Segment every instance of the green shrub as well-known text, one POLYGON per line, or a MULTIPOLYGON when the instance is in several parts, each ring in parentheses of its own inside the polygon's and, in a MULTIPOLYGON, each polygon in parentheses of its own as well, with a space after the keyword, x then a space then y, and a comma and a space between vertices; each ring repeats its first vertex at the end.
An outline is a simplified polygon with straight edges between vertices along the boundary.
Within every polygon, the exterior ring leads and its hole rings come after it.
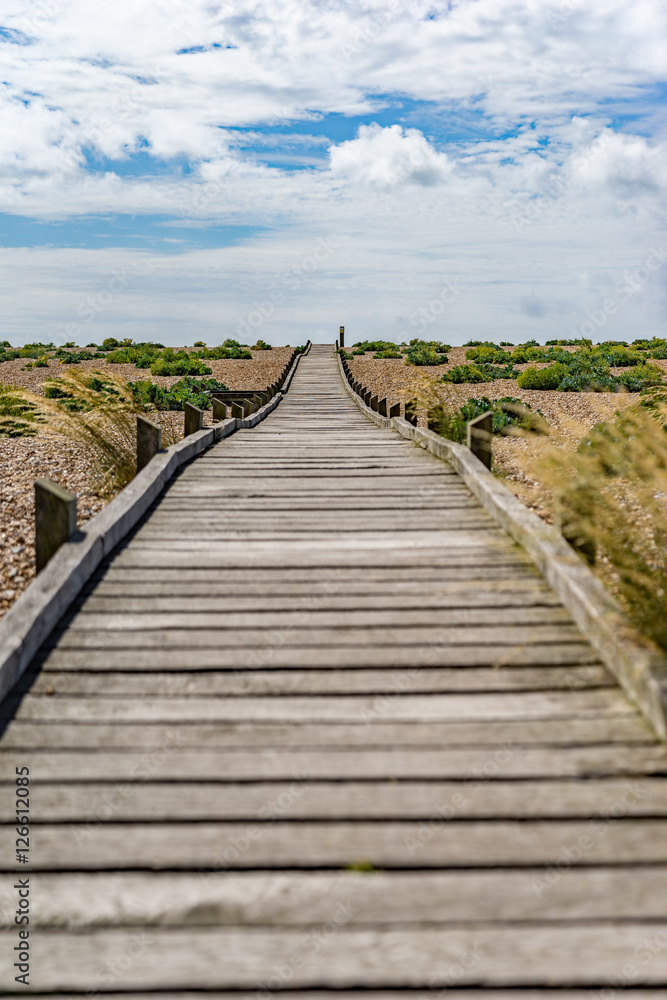
POLYGON ((60 356, 60 363, 65 365, 78 364, 82 361, 92 360, 96 355, 86 350, 78 352, 68 352, 60 356))
POLYGON ((24 358, 29 359, 36 359, 44 355, 48 351, 54 350, 54 345, 51 343, 46 344, 40 342, 26 345, 21 348, 12 348, 9 342, 5 341, 0 344, 0 362, 11 361, 24 358))
POLYGON ((198 357, 185 351, 174 352, 170 349, 166 349, 149 365, 152 376, 197 375, 211 374, 211 369, 198 357))
POLYGON ((374 359, 401 359, 403 356, 399 350, 394 347, 394 348, 389 349, 375 353, 373 356, 374 359))
POLYGON ((538 369, 534 367, 529 367, 518 376, 517 384, 520 389, 553 390, 558 389, 568 374, 568 369, 562 364, 557 362, 543 369, 538 369))
POLYGON ((271 345, 261 339, 258 339, 256 344, 251 349, 264 351, 273 349, 271 345))
POLYGON ((490 382, 494 380, 494 375, 486 374, 479 366, 472 364, 467 364, 453 367, 441 377, 440 382, 449 382, 457 384, 490 382))
POLYGON ((211 399, 206 393, 212 391, 220 391, 228 389, 225 384, 214 379, 199 379, 189 376, 181 379, 169 389, 160 386, 148 380, 142 380, 135 382, 129 382, 128 386, 139 408, 145 410, 183 410, 185 401, 203 409, 208 409, 212 407, 211 399))
POLYGON ((544 433, 547 425, 539 411, 533 412, 530 406, 513 397, 506 396, 492 401, 486 397, 469 399, 456 411, 448 410, 444 404, 439 404, 429 411, 429 428, 450 440, 462 443, 467 439, 467 422, 489 411, 493 414, 493 433, 498 434, 506 433, 511 426, 544 433))
POLYGON ((510 356, 500 347, 490 344, 469 348, 466 352, 466 359, 475 362, 496 363, 506 363, 510 356))
POLYGON ((651 340, 643 339, 637 340, 633 342, 632 347, 646 352, 647 357, 655 359, 667 359, 667 339, 659 338, 652 338, 651 340))
POLYGON ((354 353, 359 354, 370 352, 381 353, 387 351, 396 351, 397 349, 396 345, 392 342, 380 340, 375 341, 366 341, 358 342, 353 345, 354 353))
POLYGON ((417 366, 434 366, 448 363, 447 351, 451 349, 450 345, 446 345, 440 342, 434 341, 427 342, 419 339, 415 339, 410 342, 405 357, 406 364, 417 366))
POLYGON ((133 364, 139 368, 149 368, 153 361, 157 359, 163 349, 163 345, 149 342, 141 342, 130 346, 120 347, 106 355, 106 362, 112 364, 133 364))
POLYGON ((558 388, 562 391, 594 391, 598 392, 615 391, 620 383, 619 379, 610 374, 609 368, 603 365, 578 366, 574 365, 570 369, 558 388))
POLYGON ((102 350, 107 351, 111 351, 116 349, 120 347, 120 343, 114 338, 106 338, 102 344, 102 350))
POLYGON ((637 350, 631 350, 623 345, 604 344, 597 347, 592 352, 593 356, 603 364, 612 367, 629 367, 643 364, 644 360, 644 356, 637 350))
POLYGON ((252 360, 252 352, 244 345, 240 345, 236 340, 226 339, 221 347, 207 348, 193 352, 195 357, 211 360, 226 360, 233 359, 252 360))
POLYGON ((617 377, 620 383, 630 392, 640 392, 646 389, 663 385, 664 383, 663 372, 655 365, 648 363, 635 366, 628 371, 617 377))

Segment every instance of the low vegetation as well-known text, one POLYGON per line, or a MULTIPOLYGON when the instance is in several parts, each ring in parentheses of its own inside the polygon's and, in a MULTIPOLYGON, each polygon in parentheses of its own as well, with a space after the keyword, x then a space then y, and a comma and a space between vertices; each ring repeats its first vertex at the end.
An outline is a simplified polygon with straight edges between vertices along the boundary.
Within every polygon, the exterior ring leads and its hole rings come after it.
POLYGON ((139 408, 143 411, 158 410, 183 410, 186 402, 203 409, 210 409, 212 405, 211 398, 208 393, 215 390, 219 391, 228 389, 227 385, 215 379, 202 379, 189 376, 181 379, 168 389, 147 380, 127 383, 139 408))
POLYGON ((15 387, 0 385, 0 436, 14 437, 33 436, 38 432, 38 426, 43 420, 36 405, 31 402, 24 391, 15 387))
POLYGON ((399 359, 404 358, 406 364, 417 366, 434 366, 448 363, 447 353, 452 347, 437 341, 427 341, 415 339, 408 344, 397 345, 388 341, 363 341, 355 344, 351 353, 341 349, 339 353, 348 360, 355 356, 363 355, 373 351, 373 359, 399 359))
POLYGON ((493 413, 493 433, 498 434, 512 434, 523 430, 538 433, 548 433, 548 426, 540 411, 533 411, 531 407, 518 399, 508 396, 493 400, 483 397, 481 399, 471 398, 459 408, 454 410, 445 403, 439 402, 431 406, 428 411, 428 424, 429 428, 449 440, 459 443, 466 443, 468 422, 487 412, 493 413))
MULTIPOLYGON (((663 373, 651 360, 667 358, 667 340, 654 338, 650 340, 639 339, 630 344, 618 341, 608 341, 595 346, 588 340, 558 340, 541 347, 535 340, 515 347, 506 342, 470 341, 466 344, 466 363, 453 366, 441 376, 442 383, 465 384, 487 383, 500 379, 517 379, 519 388, 546 391, 619 391, 640 392, 663 383, 663 373)), ((451 347, 438 341, 413 340, 408 344, 397 345, 391 342, 378 340, 357 342, 351 352, 340 351, 347 360, 373 352, 373 359, 404 359, 407 365, 434 366, 446 364, 451 347)))
MULTIPOLYGON (((58 348, 52 343, 35 343, 15 348, 7 341, 0 342, 0 363, 20 359, 26 359, 26 368, 47 367, 49 360, 56 360, 65 365, 76 365, 82 362, 99 359, 111 364, 132 364, 139 368, 150 369, 153 375, 183 375, 210 374, 210 369, 204 362, 208 360, 252 360, 251 350, 234 339, 226 339, 220 347, 208 348, 203 341, 196 342, 193 349, 176 351, 159 343, 149 342, 135 342, 130 339, 119 341, 114 338, 106 338, 100 346, 92 343, 81 349, 72 341, 58 348)), ((259 339, 253 350, 272 350, 272 346, 259 339)))
POLYGON ((617 413, 613 419, 600 422, 583 435, 575 451, 561 443, 549 441, 526 461, 529 474, 539 479, 551 491, 554 520, 564 535, 589 562, 617 595, 636 628, 667 651, 667 435, 667 399, 664 388, 647 394, 640 403, 617 413))
MULTIPOLYGON (((57 431, 84 446, 91 462, 94 487, 101 496, 112 496, 130 482, 136 471, 136 417, 141 408, 133 391, 125 381, 117 376, 98 372, 70 371, 61 378, 48 380, 45 384, 45 396, 24 393, 52 431, 57 431)), ((166 445, 174 442, 166 433, 162 442, 166 445)))

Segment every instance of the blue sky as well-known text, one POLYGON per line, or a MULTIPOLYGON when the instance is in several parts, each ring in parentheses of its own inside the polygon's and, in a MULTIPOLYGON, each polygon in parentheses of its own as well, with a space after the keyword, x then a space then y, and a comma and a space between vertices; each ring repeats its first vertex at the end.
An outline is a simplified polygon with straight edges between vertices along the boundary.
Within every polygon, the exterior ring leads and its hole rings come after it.
POLYGON ((357 3, 296 0, 174 3, 120 1, 103 7, 76 0, 7 0, 0 25, 0 192, 1 340, 98 340, 117 334, 177 344, 203 339, 212 344, 244 331, 276 343, 333 339, 342 322, 353 337, 525 340, 568 336, 605 315, 596 332, 604 339, 664 334, 667 317, 667 267, 645 265, 660 260, 665 242, 667 9, 661 0, 422 0, 357 3))

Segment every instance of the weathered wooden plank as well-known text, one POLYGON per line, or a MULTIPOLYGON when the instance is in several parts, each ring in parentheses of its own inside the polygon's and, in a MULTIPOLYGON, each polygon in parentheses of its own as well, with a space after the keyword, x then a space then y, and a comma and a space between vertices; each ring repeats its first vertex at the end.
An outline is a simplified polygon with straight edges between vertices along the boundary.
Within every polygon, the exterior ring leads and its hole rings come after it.
POLYGON ((279 593, 291 594, 335 592, 340 589, 358 595, 379 593, 396 594, 412 591, 425 596, 429 592, 443 593, 443 589, 469 592, 478 588, 484 592, 493 588, 509 591, 526 586, 534 586, 548 589, 532 565, 513 559, 488 561, 482 558, 473 564, 411 567, 396 566, 389 575, 384 568, 357 566, 340 566, 334 570, 324 567, 282 568, 225 566, 224 581, 217 567, 180 569, 118 566, 115 561, 103 569, 84 592, 89 593, 93 587, 105 588, 107 583, 127 588, 130 594, 132 586, 151 587, 151 592, 160 593, 159 586, 173 587, 183 582, 189 587, 195 584, 203 584, 211 588, 208 592, 215 593, 214 587, 224 587, 236 593, 244 592, 243 587, 253 588, 264 587, 268 595, 279 593))
POLYGON ((422 666, 456 666, 561 665, 568 664, 585 665, 598 662, 597 656, 588 644, 581 642, 545 644, 541 643, 476 646, 427 645, 385 646, 342 645, 327 647, 296 646, 291 644, 228 648, 218 643, 208 647, 187 643, 180 649, 173 644, 161 649, 159 661, 151 647, 140 648, 130 640, 127 647, 94 649, 79 643, 77 648, 52 648, 46 652, 43 669, 128 670, 193 670, 244 669, 315 668, 403 667, 413 670, 422 666))
MULTIPOLYGON (((474 988, 461 990, 448 987, 447 1000, 527 1000, 525 990, 502 989, 480 990, 474 988)), ((410 990, 361 990, 345 989, 345 1000, 427 1000, 431 993, 410 990)), ((532 986, 529 1000, 591 1000, 591 990, 537 988, 532 986)), ((317 992, 306 990, 294 992, 280 990, 281 1000, 340 1000, 340 991, 317 990, 317 992)), ((257 1000, 257 990, 237 990, 230 992, 217 990, 207 991, 207 1000, 257 1000)), ((623 989, 623 1000, 664 1000, 664 990, 644 989, 623 989)), ((201 993, 181 991, 177 994, 160 991, 160 1000, 201 1000, 201 993)), ((132 1000, 155 1000, 155 994, 140 991, 132 993, 132 1000)), ((105 993, 105 1000, 128 1000, 128 994, 105 993)), ((53 994, 31 994, 32 1000, 46 1000, 47 995, 52 1000, 53 994)))
MULTIPOLYGON (((527 755, 527 751, 512 748, 488 754, 486 764, 498 769, 497 780, 484 778, 465 781, 314 781, 305 776, 279 782, 261 781, 230 784, 225 781, 161 782, 162 770, 157 764, 150 779, 130 785, 101 782, 40 782, 30 817, 34 823, 59 822, 168 822, 183 820, 269 822, 295 820, 420 820, 418 838, 432 839, 448 820, 576 818, 667 817, 667 783, 661 778, 640 777, 606 778, 590 781, 572 779, 506 781, 515 774, 502 762, 511 755, 527 755)), ((571 769, 583 755, 567 749, 550 754, 557 759, 544 767, 549 775, 571 769)), ((0 814, 11 815, 16 793, 11 785, 0 785, 0 814)), ((667 915, 667 904, 663 891, 659 894, 667 915)), ((595 755, 591 754, 587 763, 590 772, 595 755)), ((607 753, 601 772, 612 755, 607 753)))
POLYGON ((262 593, 262 585, 258 582, 256 593, 251 596, 239 594, 224 581, 196 586, 194 595, 190 584, 150 584, 150 594, 146 594, 146 585, 101 581, 92 593, 88 592, 75 605, 78 611, 95 612, 120 610, 126 613, 171 612, 253 611, 257 606, 257 596, 262 596, 262 612, 297 611, 310 606, 342 611, 381 611, 389 609, 419 609, 433 612, 444 608, 513 607, 556 607, 561 605, 553 592, 530 581, 519 581, 523 585, 505 589, 502 583, 494 589, 490 586, 483 589, 479 580, 474 587, 438 586, 424 594, 423 587, 387 593, 379 588, 369 593, 368 585, 358 586, 359 593, 350 593, 349 586, 328 584, 328 588, 318 591, 304 585, 296 593, 284 591, 285 584, 279 586, 280 593, 262 593), (310 597, 310 601, 294 601, 299 596, 310 597))
POLYGON ((452 566, 478 568, 480 563, 503 565, 507 571, 512 569, 512 550, 496 552, 489 548, 462 554, 443 549, 424 554, 417 550, 401 549, 382 551, 360 546, 350 551, 327 549, 320 552, 308 550, 295 550, 293 545, 247 544, 245 549, 238 544, 226 543, 220 547, 188 546, 183 547, 175 545, 166 550, 157 543, 132 546, 118 552, 114 565, 119 568, 160 569, 214 569, 218 571, 239 568, 295 569, 320 567, 326 570, 346 566, 384 568, 388 576, 399 569, 429 566, 447 558, 452 566))
MULTIPOLYGON (((370 554, 375 553, 383 558, 403 558, 428 554, 432 564, 449 552, 461 550, 460 554, 474 557, 481 551, 512 552, 514 547, 496 526, 486 531, 449 528, 436 531, 407 531, 395 536, 393 532, 365 533, 340 533, 334 540, 328 535, 309 537, 301 540, 297 538, 283 543, 283 559, 287 555, 287 565, 292 565, 292 559, 300 555, 307 556, 330 554, 351 553, 360 548, 370 554)), ((222 555, 228 552, 232 556, 236 553, 272 552, 278 547, 267 544, 271 538, 258 531, 254 540, 210 542, 209 549, 222 555)), ((183 549, 194 552, 205 551, 207 543, 204 531, 201 538, 173 540, 174 552, 183 549)), ((132 544, 133 549, 141 551, 158 542, 143 541, 137 535, 132 544)))
MULTIPOLYGON (((284 923, 302 927, 327 923, 339 899, 349 900, 348 926, 410 924, 426 922, 459 923, 477 921, 495 925, 504 921, 604 920, 609 917, 609 900, 614 899, 614 921, 665 919, 664 883, 667 867, 657 866, 623 868, 571 868, 545 884, 545 869, 369 873, 335 871, 298 873, 209 871, 193 873, 161 872, 39 874, 39 902, 31 921, 37 928, 139 926, 279 926, 284 923)), ((1 927, 13 927, 13 914, 0 912, 1 927)))
POLYGON ((413 629, 433 627, 473 629, 476 638, 478 627, 501 632, 498 638, 501 643, 514 626, 537 626, 540 630, 549 626, 567 626, 569 630, 561 637, 567 639, 579 636, 569 614, 561 605, 526 607, 477 608, 405 609, 401 615, 401 625, 396 627, 396 610, 322 610, 315 607, 275 612, 258 607, 255 611, 241 612, 228 610, 223 607, 218 611, 147 611, 137 610, 117 612, 113 610, 93 611, 83 608, 68 622, 68 632, 169 629, 169 631, 194 629, 203 634, 212 629, 224 628, 225 632, 251 628, 255 633, 265 629, 295 630, 302 629, 317 634, 319 630, 343 629, 357 637, 358 629, 371 628, 377 641, 379 628, 389 627, 390 642, 400 627, 410 642, 413 629))
MULTIPOLYGON (((541 924, 496 927, 474 924, 459 928, 446 925, 416 929, 347 927, 346 900, 332 900, 329 931, 316 925, 304 939, 304 929, 200 928, 194 937, 190 931, 158 927, 141 939, 134 930, 102 930, 72 935, 57 931, 35 935, 33 989, 86 990, 96 980, 130 989, 192 989, 247 988, 269 993, 287 982, 293 988, 397 987, 448 988, 455 967, 457 984, 513 985, 602 986, 609 982, 609 976, 630 965, 647 946, 647 941, 662 941, 666 924, 660 923, 648 930, 642 922, 541 924), (132 957, 115 972, 111 972, 122 955, 132 957)), ((667 957, 656 943, 638 974, 644 985, 667 986, 667 957)), ((14 933, 2 932, 0 972, 8 983, 12 968, 14 933)))
POLYGON ((548 690, 574 690, 603 687, 615 688, 615 682, 602 666, 574 669, 544 666, 536 668, 423 669, 409 677, 401 669, 368 670, 362 667, 352 671, 270 671, 186 673, 84 673, 79 671, 42 673, 34 681, 29 675, 15 690, 30 691, 30 695, 88 696, 158 697, 259 694, 311 694, 398 693, 404 690, 411 693, 430 692, 437 693, 548 690))
MULTIPOLYGON (((148 758, 142 754, 100 751, 94 755, 74 750, 50 754, 38 750, 30 755, 34 784, 50 781, 108 781, 147 780, 153 775, 160 781, 189 780, 195 773, 200 781, 290 780, 298 776, 302 780, 474 780, 488 776, 489 780, 516 778, 578 777, 583 778, 625 775, 658 775, 664 773, 667 762, 666 751, 660 747, 640 747, 617 745, 562 748, 557 753, 550 749, 526 747, 519 750, 502 744, 491 752, 488 748, 452 748, 442 745, 432 749, 379 747, 282 749, 279 753, 272 747, 233 749, 228 748, 223 752, 180 749, 177 726, 169 744, 148 758)), ((15 776, 8 770, 1 780, 13 782, 15 776)), ((0 752, 0 762, 6 763, 5 750, 0 752)))
POLYGON ((267 696, 172 699, 90 698, 43 697, 27 698, 20 705, 16 717, 26 719, 85 720, 94 718, 123 721, 172 721, 182 719, 206 721, 239 721, 243 719, 261 721, 322 721, 343 722, 371 720, 379 716, 386 721, 430 721, 538 718, 553 716, 576 716, 593 715, 610 717, 630 711, 627 700, 616 688, 563 692, 559 691, 444 694, 410 694, 403 690, 395 694, 318 696, 285 696, 278 698, 267 696))
POLYGON ((382 579, 386 580, 386 586, 389 593, 393 585, 399 593, 402 586, 426 589, 424 583, 483 584, 488 581, 497 581, 500 585, 509 578, 513 581, 539 581, 534 568, 510 555, 481 554, 475 559, 455 557, 450 564, 437 567, 424 562, 419 565, 398 564, 391 567, 389 573, 386 566, 348 565, 341 563, 337 566, 317 565, 296 567, 266 566, 261 563, 241 565, 241 559, 235 565, 225 560, 223 581, 220 577, 220 562, 207 566, 201 566, 194 561, 190 566, 152 566, 141 560, 129 565, 117 561, 123 553, 119 553, 113 563, 101 572, 97 579, 146 585, 154 583, 200 583, 223 584, 235 592, 243 592, 243 586, 255 588, 264 577, 268 595, 284 584, 298 588, 326 593, 332 585, 346 583, 359 589, 365 584, 369 592, 383 590, 382 579))
MULTIPOLYGON (((232 541, 245 536, 261 539, 274 538, 281 541, 302 540, 321 540, 340 535, 341 527, 340 518, 325 519, 303 515, 296 511, 291 517, 269 516, 263 519, 250 515, 237 515, 230 511, 206 527, 200 523, 194 523, 184 515, 182 519, 170 518, 155 518, 135 534, 137 541, 174 538, 194 539, 207 537, 217 542, 232 541)), ((391 532, 399 543, 403 535, 419 530, 462 530, 497 531, 496 525, 484 514, 474 511, 468 511, 456 506, 451 506, 446 510, 442 509, 431 517, 414 515, 407 516, 392 524, 393 518, 351 516, 345 526, 346 534, 360 534, 391 532)))
POLYGON ((379 746, 405 747, 414 746, 457 746, 496 747, 500 742, 556 748, 575 744, 585 746, 596 743, 654 745, 654 737, 642 717, 628 707, 628 714, 601 718, 593 716, 575 717, 560 716, 536 720, 447 721, 443 723, 383 722, 380 716, 368 723, 267 723, 226 721, 217 723, 179 721, 176 727, 158 723, 75 723, 11 721, 2 738, 2 749, 69 749, 90 748, 156 750, 173 741, 177 731, 179 746, 183 748, 217 749, 244 746, 258 747, 379 746))
POLYGON ((220 616, 219 628, 193 625, 189 629, 157 624, 151 629, 110 628, 88 630, 71 627, 62 632, 54 632, 54 644, 61 649, 122 648, 131 642, 133 649, 145 648, 160 649, 167 645, 203 648, 223 645, 228 648, 235 647, 270 648, 289 642, 291 646, 324 647, 358 646, 441 645, 489 645, 496 649, 501 646, 528 646, 532 644, 577 642, 581 636, 576 626, 565 623, 550 625, 531 624, 504 627, 500 625, 458 625, 359 627, 321 628, 288 624, 262 627, 259 622, 245 628, 226 628, 224 616, 220 616))
MULTIPOLYGON (((377 822, 276 822, 248 835, 246 823, 218 823, 118 824, 108 821, 93 824, 92 837, 86 824, 39 824, 39 850, 32 859, 33 870, 73 869, 86 870, 168 869, 339 868, 363 862, 387 869, 462 867, 515 867, 629 864, 667 864, 667 819, 619 820, 614 823, 603 820, 489 820, 444 822, 437 835, 422 843, 417 820, 377 822)), ((15 827, 0 826, 0 871, 14 858, 15 827)))

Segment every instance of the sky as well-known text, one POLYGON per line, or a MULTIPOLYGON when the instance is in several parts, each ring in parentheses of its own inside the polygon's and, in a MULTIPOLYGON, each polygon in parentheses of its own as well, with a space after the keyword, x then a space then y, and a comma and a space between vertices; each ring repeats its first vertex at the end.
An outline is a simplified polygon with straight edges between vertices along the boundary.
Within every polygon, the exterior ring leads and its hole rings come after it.
POLYGON ((332 342, 345 324, 347 344, 364 339, 520 342, 585 336, 597 341, 667 335, 667 120, 667 4, 662 0, 318 0, 219 3, 208 0, 1 0, 0 5, 0 340, 99 343, 108 336, 177 345, 235 339, 276 343, 332 342))

